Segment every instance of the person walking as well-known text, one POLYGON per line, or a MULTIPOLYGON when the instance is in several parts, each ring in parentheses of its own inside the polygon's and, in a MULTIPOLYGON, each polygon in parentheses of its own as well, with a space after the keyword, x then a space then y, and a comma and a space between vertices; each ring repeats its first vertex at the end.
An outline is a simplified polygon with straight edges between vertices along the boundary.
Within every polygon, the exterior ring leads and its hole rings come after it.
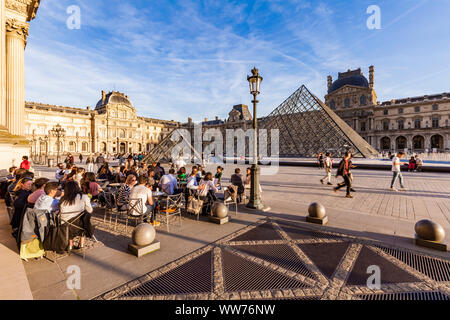
POLYGON ((324 162, 326 176, 319 181, 323 184, 324 184, 324 180, 327 179, 327 185, 333 185, 331 182, 332 163, 331 157, 331 153, 327 151, 326 156, 324 162))
POLYGON ((403 178, 401 171, 401 163, 400 159, 406 154, 403 152, 399 152, 397 155, 392 158, 392 168, 393 176, 390 189, 392 191, 399 191, 394 186, 395 183, 398 178, 399 180, 401 189, 399 190, 403 191, 406 191, 406 188, 404 187, 403 178))
POLYGON ((83 156, 80 152, 79 159, 81 165, 83 161, 83 156))
POLYGON ((345 182, 339 183, 336 188, 335 186, 333 189, 335 193, 341 188, 345 186, 346 186, 346 197, 349 198, 353 198, 353 197, 350 192, 352 187, 350 175, 352 166, 351 158, 352 156, 351 152, 346 152, 344 157, 341 161, 339 165, 339 167, 337 171, 336 177, 341 176, 343 177, 344 181, 345 182))

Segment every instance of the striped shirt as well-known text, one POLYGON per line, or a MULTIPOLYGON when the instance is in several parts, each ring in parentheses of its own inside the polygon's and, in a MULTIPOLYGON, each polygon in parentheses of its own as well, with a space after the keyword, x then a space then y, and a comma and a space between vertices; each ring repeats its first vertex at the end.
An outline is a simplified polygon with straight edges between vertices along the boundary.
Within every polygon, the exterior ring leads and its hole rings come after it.
POLYGON ((130 186, 126 184, 122 184, 118 192, 118 196, 117 203, 119 206, 125 205, 129 203, 129 198, 131 190, 130 186))

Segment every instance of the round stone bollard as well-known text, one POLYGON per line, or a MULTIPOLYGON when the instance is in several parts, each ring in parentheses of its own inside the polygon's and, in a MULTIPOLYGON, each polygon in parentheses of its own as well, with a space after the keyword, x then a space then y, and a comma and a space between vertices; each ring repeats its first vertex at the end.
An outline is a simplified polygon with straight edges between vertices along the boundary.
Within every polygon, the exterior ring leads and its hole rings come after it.
POLYGON ((154 227, 151 224, 147 223, 141 223, 133 230, 132 235, 132 243, 138 246, 145 246, 151 244, 154 240, 156 236, 156 232, 154 227))
POLYGON ((415 229, 414 227, 416 233, 415 237, 415 241, 416 245, 422 246, 443 251, 447 251, 447 246, 442 243, 445 237, 445 232, 442 226, 432 221, 427 219, 419 220, 415 225, 415 229))
POLYGON ((228 216, 228 208, 225 204, 218 202, 216 202, 213 206, 212 210, 214 216, 220 219, 224 218, 228 216))
POLYGON ((324 225, 328 222, 328 219, 326 215, 326 211, 324 206, 318 203, 312 203, 308 208, 308 214, 310 214, 306 217, 306 221, 312 223, 324 225))

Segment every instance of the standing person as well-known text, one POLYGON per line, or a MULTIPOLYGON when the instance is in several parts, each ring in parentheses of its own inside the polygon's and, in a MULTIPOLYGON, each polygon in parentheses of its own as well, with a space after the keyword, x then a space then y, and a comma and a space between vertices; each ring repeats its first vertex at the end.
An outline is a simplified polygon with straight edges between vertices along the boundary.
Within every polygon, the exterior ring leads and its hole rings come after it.
POLYGON ((217 169, 217 171, 215 175, 215 184, 220 191, 221 189, 221 181, 223 173, 223 168, 220 166, 218 166, 217 169))
POLYGON ((80 152, 79 159, 81 165, 83 161, 83 156, 80 152))
POLYGON ((86 172, 94 172, 94 158, 91 153, 86 160, 87 168, 86 172))
POLYGON ((31 166, 29 159, 28 161, 28 156, 23 156, 22 159, 22 163, 21 161, 20 168, 22 168, 28 170, 30 170, 30 166, 31 166))
POLYGON ((392 158, 392 168, 393 176, 390 189, 392 191, 399 191, 394 187, 395 181, 396 183, 397 178, 399 178, 401 190, 404 191, 407 189, 404 187, 403 181, 403 177, 401 171, 401 163, 400 159, 404 156, 405 152, 399 152, 397 155, 392 158))
POLYGON ((322 169, 324 167, 323 158, 323 153, 319 153, 317 158, 319 169, 322 169))
POLYGON ((344 157, 341 161, 337 172, 336 177, 341 176, 344 178, 344 182, 340 183, 335 187, 333 189, 335 193, 341 188, 345 186, 346 186, 346 197, 349 198, 353 198, 353 197, 350 192, 352 187, 350 175, 352 166, 351 157, 351 152, 346 152, 344 157))
POLYGON ((331 158, 331 153, 327 151, 326 156, 324 162, 326 176, 319 181, 323 184, 324 184, 324 180, 327 179, 327 185, 333 185, 331 182, 332 163, 331 158))
POLYGON ((100 154, 97 158, 95 162, 97 165, 99 169, 104 163, 105 161, 105 158, 104 158, 102 153, 100 153, 100 154))
POLYGON ((176 160, 174 164, 175 166, 176 171, 178 172, 181 168, 186 166, 186 162, 184 160, 181 155, 179 155, 177 160, 176 160))
POLYGON ((235 172, 231 177, 230 181, 232 185, 237 186, 238 200, 240 203, 241 201, 242 196, 245 192, 244 181, 244 179, 239 168, 237 168, 236 167, 235 172))

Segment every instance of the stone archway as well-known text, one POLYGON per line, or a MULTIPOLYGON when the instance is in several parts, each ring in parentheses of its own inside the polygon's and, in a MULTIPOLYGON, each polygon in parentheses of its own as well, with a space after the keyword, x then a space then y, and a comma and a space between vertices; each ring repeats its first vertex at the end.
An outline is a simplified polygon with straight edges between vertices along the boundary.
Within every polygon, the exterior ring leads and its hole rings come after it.
POLYGON ((120 143, 119 152, 119 153, 123 154, 126 153, 126 145, 124 142, 120 143))
POLYGON ((424 141, 425 141, 423 136, 419 135, 415 136, 414 136, 412 140, 412 146, 414 151, 420 151, 424 150, 424 141))
POLYGON ((396 150, 400 150, 401 151, 407 148, 407 141, 406 137, 402 136, 400 136, 396 138, 396 150))
POLYGON ((381 137, 380 144, 380 149, 383 150, 390 150, 391 148, 391 139, 388 137, 383 137, 382 139, 381 137))
POLYGON ((443 150, 444 148, 444 141, 443 136, 442 136, 438 134, 431 136, 430 141, 431 150, 432 149, 443 150))

